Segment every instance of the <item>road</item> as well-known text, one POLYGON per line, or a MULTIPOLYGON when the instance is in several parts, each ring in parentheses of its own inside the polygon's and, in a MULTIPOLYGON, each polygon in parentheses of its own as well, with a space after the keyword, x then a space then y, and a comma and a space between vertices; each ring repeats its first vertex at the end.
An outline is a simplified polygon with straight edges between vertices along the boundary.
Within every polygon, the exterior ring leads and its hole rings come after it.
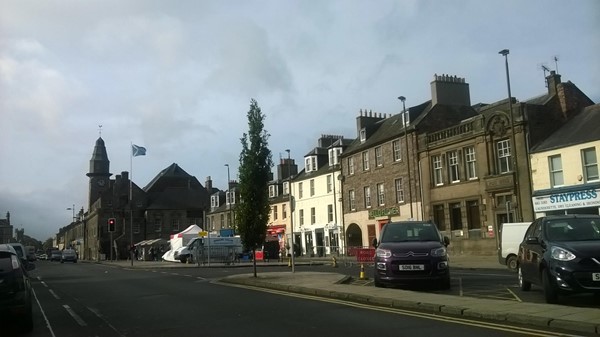
MULTIPOLYGON (((259 291, 219 284, 216 280, 229 273, 249 272, 245 269, 204 269, 192 268, 160 270, 132 269, 89 263, 63 264, 40 261, 32 273, 36 298, 34 331, 26 336, 43 337, 95 336, 99 337, 208 336, 266 336, 270 335, 299 336, 439 336, 441 332, 445 336, 485 335, 489 336, 548 336, 557 335, 548 331, 530 330, 482 322, 462 320, 395 309, 373 307, 359 304, 270 291, 259 291)), ((12 328, 2 325, 2 335, 17 335, 12 328)))

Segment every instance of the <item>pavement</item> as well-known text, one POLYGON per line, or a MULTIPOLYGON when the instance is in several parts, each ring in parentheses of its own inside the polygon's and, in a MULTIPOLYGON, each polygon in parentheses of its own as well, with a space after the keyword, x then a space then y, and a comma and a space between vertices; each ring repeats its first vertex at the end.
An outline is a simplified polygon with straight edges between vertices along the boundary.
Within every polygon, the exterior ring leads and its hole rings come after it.
MULTIPOLYGON (((292 272, 288 269, 270 268, 267 272, 263 267, 288 266, 289 261, 257 261, 257 266, 261 267, 256 278, 251 274, 240 274, 228 276, 219 280, 226 283, 265 288, 374 305, 473 319, 480 319, 508 324, 513 323, 550 329, 554 328, 569 332, 591 336, 600 336, 600 308, 585 308, 557 305, 477 298, 403 290, 345 284, 349 276, 337 272, 332 267, 332 272, 292 272)), ((450 255, 451 266, 470 269, 505 269, 506 265, 500 265, 496 256, 450 255)), ((184 268, 199 267, 194 264, 187 264, 159 261, 135 261, 131 267, 131 261, 101 261, 100 263, 130 268, 184 268)), ((332 265, 332 258, 310 258, 300 257, 295 259, 296 265, 319 264, 332 265)), ((336 262, 338 266, 357 263, 352 259, 338 258, 336 262)), ((227 267, 250 266, 252 262, 241 262, 227 267)), ((225 265, 214 263, 207 267, 217 268, 225 265)))

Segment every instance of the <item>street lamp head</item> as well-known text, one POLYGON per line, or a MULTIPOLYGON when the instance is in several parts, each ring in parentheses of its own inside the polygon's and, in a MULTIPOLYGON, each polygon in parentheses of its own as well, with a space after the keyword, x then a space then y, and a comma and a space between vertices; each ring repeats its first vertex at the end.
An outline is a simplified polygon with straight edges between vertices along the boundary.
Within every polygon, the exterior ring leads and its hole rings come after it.
POLYGON ((403 102, 407 99, 403 96, 399 96, 398 99, 403 102))
POLYGON ((509 53, 509 49, 504 49, 500 51, 499 50, 499 54, 503 55, 504 56, 508 55, 509 53))
POLYGON ((229 164, 224 164, 224 166, 229 167, 229 164))
POLYGON ((285 151, 289 154, 290 153, 290 149, 286 149, 285 151))

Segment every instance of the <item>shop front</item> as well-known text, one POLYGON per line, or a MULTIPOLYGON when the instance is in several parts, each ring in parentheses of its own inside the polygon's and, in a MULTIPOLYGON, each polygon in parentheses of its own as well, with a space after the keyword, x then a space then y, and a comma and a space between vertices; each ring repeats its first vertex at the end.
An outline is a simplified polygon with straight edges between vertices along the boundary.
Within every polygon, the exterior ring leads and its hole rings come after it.
POLYGON ((590 183, 579 185, 568 186, 536 191, 533 194, 532 200, 536 218, 539 217, 549 215, 574 214, 600 214, 600 182, 598 183, 590 183))

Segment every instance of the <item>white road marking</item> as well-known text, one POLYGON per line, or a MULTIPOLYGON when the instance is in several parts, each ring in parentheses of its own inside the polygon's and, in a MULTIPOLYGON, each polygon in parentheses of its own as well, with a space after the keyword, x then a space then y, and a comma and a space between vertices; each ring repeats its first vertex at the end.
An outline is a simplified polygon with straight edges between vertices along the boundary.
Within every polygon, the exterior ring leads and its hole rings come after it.
POLYGON ((41 283, 44 287, 48 288, 48 285, 43 281, 41 281, 41 283))
POLYGON ((51 289, 49 289, 49 291, 55 299, 60 300, 60 297, 51 289))
POLYGON ((123 337, 125 337, 125 335, 121 334, 115 327, 110 324, 107 320, 98 310, 93 308, 87 307, 87 309, 93 313, 112 329, 120 336, 123 337))
POLYGON ((48 319, 38 299, 34 289, 32 287, 32 292, 40 310, 43 316, 46 323, 46 325, 52 336, 52 337, 56 337, 56 335, 55 335, 48 319))
POLYGON ((463 296, 464 292, 463 294, 462 278, 458 278, 459 280, 459 296, 463 296))
POLYGON ((510 288, 506 288, 510 294, 511 293, 514 296, 517 301, 522 302, 522 301, 510 288))
POLYGON ((66 310, 80 326, 87 326, 86 322, 80 317, 67 305, 63 305, 63 306, 66 310))

